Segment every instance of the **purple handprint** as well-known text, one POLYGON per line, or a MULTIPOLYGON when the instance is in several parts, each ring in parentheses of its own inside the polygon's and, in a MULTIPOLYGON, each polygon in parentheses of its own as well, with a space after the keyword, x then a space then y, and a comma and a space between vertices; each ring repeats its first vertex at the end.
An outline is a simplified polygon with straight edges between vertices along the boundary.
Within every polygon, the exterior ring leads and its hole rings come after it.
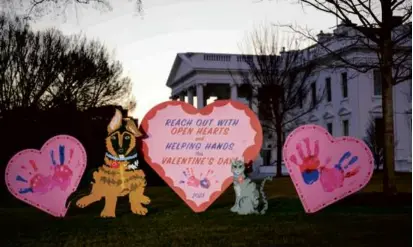
POLYGON ((357 162, 359 156, 353 156, 347 164, 343 166, 343 162, 352 156, 351 152, 345 152, 342 156, 337 164, 335 164, 333 168, 328 168, 324 166, 320 168, 320 182, 324 191, 327 192, 332 192, 337 189, 342 187, 345 179, 351 177, 355 175, 359 172, 360 167, 358 166, 352 170, 347 172, 347 171, 353 164, 357 162))

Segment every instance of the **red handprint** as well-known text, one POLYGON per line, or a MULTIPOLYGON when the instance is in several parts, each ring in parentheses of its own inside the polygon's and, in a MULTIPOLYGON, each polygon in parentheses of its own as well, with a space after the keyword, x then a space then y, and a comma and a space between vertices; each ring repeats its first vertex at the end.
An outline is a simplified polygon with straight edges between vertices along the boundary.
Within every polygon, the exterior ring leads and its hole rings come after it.
MULTIPOLYGON (((59 144, 59 157, 60 165, 57 164, 54 158, 54 151, 51 149, 50 154, 53 166, 51 167, 52 173, 44 174, 38 173, 37 163, 33 160, 28 160, 35 173, 33 176, 31 172, 28 173, 31 177, 28 182, 23 176, 17 175, 16 180, 24 183, 29 184, 29 187, 23 188, 18 191, 22 194, 31 192, 32 193, 40 193, 42 194, 47 192, 55 187, 59 187, 61 190, 65 191, 70 185, 73 174, 72 170, 68 166, 70 163, 73 156, 73 149, 70 149, 68 163, 65 163, 65 146, 59 144)), ((26 169, 23 165, 21 169, 26 169)))
MULTIPOLYGON (((205 176, 203 178, 203 173, 199 174, 200 179, 196 177, 192 168, 187 168, 186 171, 187 172, 183 171, 184 179, 179 181, 180 184, 185 184, 189 186, 197 188, 200 187, 206 189, 210 187, 212 182, 215 177, 214 172, 213 170, 208 170, 205 176)), ((215 183, 218 183, 217 179, 216 181, 215 179, 215 183)))
POLYGON ((59 145, 59 157, 60 165, 57 164, 54 158, 54 153, 52 149, 50 153, 53 165, 53 169, 54 173, 53 172, 52 179, 53 187, 55 186, 60 188, 61 190, 65 191, 69 185, 70 185, 73 174, 72 170, 68 166, 71 162, 73 155, 73 149, 70 149, 69 154, 69 158, 67 163, 65 163, 65 146, 61 145, 59 145))
MULTIPOLYGON (((34 160, 29 160, 29 164, 31 165, 32 171, 36 172, 33 176, 32 172, 28 171, 28 175, 32 176, 28 182, 24 177, 23 177, 19 175, 16 176, 16 181, 19 181, 25 183, 29 185, 29 187, 27 187, 19 189, 19 193, 22 194, 29 193, 36 193, 43 194, 48 192, 53 186, 51 180, 52 182, 51 176, 38 173, 38 169, 36 164, 34 160)), ((26 166, 22 166, 22 170, 26 170, 26 166)))
POLYGON ((303 179, 306 184, 312 184, 318 180, 320 173, 319 174, 320 161, 318 156, 319 154, 319 145, 318 140, 314 142, 314 153, 312 154, 310 146, 310 139, 306 137, 303 141, 306 147, 307 154, 305 156, 300 143, 296 144, 296 149, 302 161, 300 165, 295 155, 290 155, 290 161, 299 166, 303 179))

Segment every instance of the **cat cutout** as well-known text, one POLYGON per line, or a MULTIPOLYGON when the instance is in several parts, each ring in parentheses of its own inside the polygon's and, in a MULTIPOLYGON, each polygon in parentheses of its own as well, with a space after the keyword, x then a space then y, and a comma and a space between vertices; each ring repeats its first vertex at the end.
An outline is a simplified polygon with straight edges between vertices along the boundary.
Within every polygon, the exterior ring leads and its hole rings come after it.
POLYGON ((265 214, 268 208, 268 202, 265 195, 264 190, 264 185, 267 180, 271 181, 273 177, 267 177, 262 181, 260 186, 260 190, 258 190, 257 186, 250 178, 246 177, 245 172, 245 166, 242 160, 236 160, 231 162, 231 170, 233 174, 233 181, 236 198, 234 206, 231 208, 231 212, 237 213, 240 215, 261 214, 265 214), (258 209, 259 205, 260 192, 261 194, 261 199, 263 203, 263 207, 260 212, 258 209))

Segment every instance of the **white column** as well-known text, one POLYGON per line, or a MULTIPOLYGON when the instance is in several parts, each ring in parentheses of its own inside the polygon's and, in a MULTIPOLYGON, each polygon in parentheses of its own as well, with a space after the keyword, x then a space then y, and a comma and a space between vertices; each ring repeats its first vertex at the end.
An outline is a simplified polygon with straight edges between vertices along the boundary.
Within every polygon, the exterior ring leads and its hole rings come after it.
POLYGON ((192 105, 193 105, 193 96, 194 96, 193 92, 193 88, 191 87, 187 89, 189 90, 187 92, 188 98, 188 103, 192 105))
POLYGON ((183 93, 182 92, 179 96, 180 101, 185 102, 185 94, 183 93))
POLYGON ((230 84, 231 90, 231 100, 238 100, 238 93, 237 84, 233 83, 230 84))
POLYGON ((201 84, 197 84, 196 87, 197 104, 197 108, 200 109, 204 107, 204 97, 203 86, 205 85, 201 84))

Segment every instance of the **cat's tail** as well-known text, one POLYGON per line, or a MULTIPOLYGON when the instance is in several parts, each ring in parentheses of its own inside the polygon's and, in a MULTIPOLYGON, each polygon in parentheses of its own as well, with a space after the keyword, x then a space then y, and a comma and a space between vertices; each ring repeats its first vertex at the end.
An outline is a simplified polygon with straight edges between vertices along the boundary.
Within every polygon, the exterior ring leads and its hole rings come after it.
POLYGON ((260 212, 261 215, 265 214, 268 208, 268 202, 264 192, 264 186, 266 181, 269 180, 267 181, 272 181, 272 178, 274 177, 269 176, 265 178, 264 179, 261 183, 260 188, 261 198, 264 204, 264 205, 261 211, 260 212))

